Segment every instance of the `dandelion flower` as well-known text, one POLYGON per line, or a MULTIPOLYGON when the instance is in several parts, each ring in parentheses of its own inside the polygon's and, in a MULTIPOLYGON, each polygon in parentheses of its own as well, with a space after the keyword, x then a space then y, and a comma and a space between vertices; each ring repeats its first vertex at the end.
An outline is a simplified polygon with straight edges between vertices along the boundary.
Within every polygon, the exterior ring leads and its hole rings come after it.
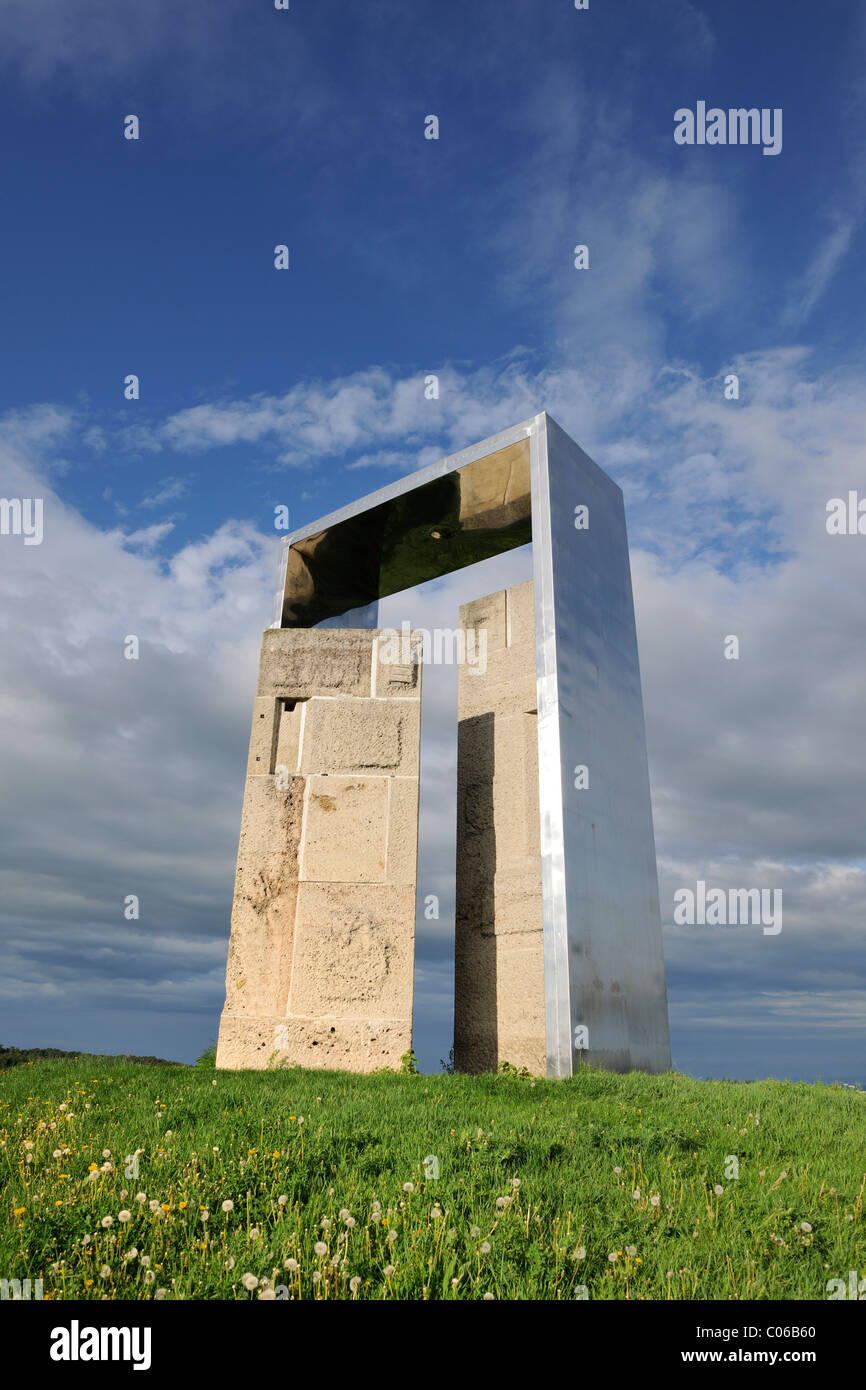
POLYGON ((320 1271, 314 1271, 312 1275, 312 1281, 314 1284, 318 1284, 322 1277, 320 1271))
POLYGON ((257 1277, 251 1273, 247 1272, 242 1277, 241 1281, 246 1289, 249 1291, 255 1290, 260 1282, 257 1277))
POLYGON ((625 1247, 625 1253, 629 1256, 634 1258, 637 1254, 637 1249, 634 1245, 630 1245, 625 1247))
POLYGON ((259 1299, 265 1301, 272 1301, 276 1299, 276 1294, 274 1288, 263 1288, 259 1295, 259 1299))
POLYGON ((349 1287, 352 1293, 356 1293, 362 1282, 360 1276, 353 1276, 349 1282, 349 1287))
POLYGON ((319 1256, 323 1256, 327 1254, 327 1246, 323 1241, 315 1242, 314 1249, 315 1254, 319 1256))
POLYGON ((800 1230, 806 1233, 811 1233, 813 1228, 809 1222, 804 1221, 800 1223, 800 1230))
POLYGON ((56 1159, 62 1157, 62 1150, 58 1149, 54 1149, 52 1156, 56 1159))
POLYGON ((491 1247, 489 1242, 486 1241, 481 1244, 479 1248, 480 1252, 484 1255, 490 1253, 491 1247))
POLYGON ((354 1217, 348 1215, 345 1219, 345 1224, 348 1230, 356 1225, 356 1221, 354 1217))
POLYGON ((109 1227, 113 1224, 113 1216, 107 1215, 101 1219, 101 1223, 102 1227, 107 1229, 109 1227))
POLYGON ((387 1238, 387 1242, 392 1243, 396 1241, 398 1237, 397 1231, 392 1229, 388 1231, 387 1238))
POLYGON ((614 1168, 613 1172, 619 1176, 622 1172, 622 1168, 618 1166, 614 1168))
POLYGON ((660 1196, 656 1195, 652 1195, 650 1199, 650 1205, 657 1208, 660 1204, 660 1196))
POLYGON ((494 1293, 487 1291, 483 1296, 483 1301, 494 1301, 494 1293))
POLYGON ((108 1159, 111 1157, 111 1151, 108 1149, 104 1149, 102 1154, 103 1158, 108 1159))
POLYGON ((405 1192, 410 1193, 414 1192, 414 1183, 408 1182, 403 1184, 402 1190, 405 1192))
POLYGON ((164 1288, 158 1288, 155 1292, 155 1300, 164 1300, 167 1294, 167 1289, 163 1287, 164 1288))
POLYGON ((231 1199, 227 1199, 221 1204, 221 1208, 223 1212, 231 1212, 234 1208, 234 1204, 231 1199))
POLYGON ((470 1238, 478 1238, 481 1233, 480 1228, 474 1225, 470 1230, 470 1238))
POLYGON ((391 1278, 396 1271, 393 1265, 390 1264, 384 1267, 384 1274, 386 1278, 391 1278))
POLYGON ((287 1206, 288 1198, 286 1195, 280 1195, 278 1199, 278 1205, 281 1207, 287 1206))
POLYGON ((296 1272, 301 1268, 299 1263, 295 1258, 290 1258, 284 1262, 284 1268, 291 1272, 296 1272))
POLYGON ((118 1220, 123 1223, 128 1222, 131 1218, 131 1211, 125 1209, 118 1212, 118 1220))
POLYGON ((715 1195, 722 1195, 724 1191, 724 1186, 717 1184, 713 1188, 715 1195))
POLYGON ((103 1265, 100 1270, 100 1277, 104 1279, 110 1277, 111 1273, 110 1265, 103 1265))
POLYGON ((145 1192, 138 1192, 135 1199, 137 1203, 143 1204, 147 1200, 145 1192))
POLYGON ((235 1260, 233 1256, 229 1256, 226 1262, 226 1268, 229 1272, 234 1268, 235 1264, 235 1260))
POLYGON ((152 1284, 155 1280, 155 1274, 153 1270, 147 1269, 145 1272, 144 1279, 145 1283, 152 1284))
POLYGON ((496 1199, 496 1206, 500 1209, 505 1209, 510 1205, 512 1200, 510 1196, 501 1196, 496 1199))

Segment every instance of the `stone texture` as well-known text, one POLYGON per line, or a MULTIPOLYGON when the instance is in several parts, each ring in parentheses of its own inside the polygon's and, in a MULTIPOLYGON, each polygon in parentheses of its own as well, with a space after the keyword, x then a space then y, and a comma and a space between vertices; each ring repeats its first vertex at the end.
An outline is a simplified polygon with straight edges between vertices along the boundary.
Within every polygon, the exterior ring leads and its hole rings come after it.
POLYGON ((458 703, 458 802, 455 958, 455 1068, 469 1072, 496 1070, 503 1060, 543 1077, 546 1073, 545 1001, 539 807, 533 586, 531 582, 473 601, 460 609, 461 624, 488 629, 488 665, 483 676, 460 669, 458 703))
POLYGON ((304 880, 335 883, 384 883, 386 875, 386 864, 388 788, 387 779, 334 776, 309 777, 301 859, 301 876, 304 880))
POLYGON ((354 629, 267 630, 264 635, 247 770, 227 970, 226 1002, 220 1026, 217 1066, 233 1068, 296 1065, 364 1070, 397 1066, 411 1045, 420 736, 420 667, 390 667, 386 679, 374 680, 373 651, 377 633, 354 629))
POLYGON ((295 963, 289 997, 290 1016, 324 1016, 336 1014, 342 1018, 401 1017, 411 1020, 414 966, 412 937, 406 926, 414 919, 415 886, 390 887, 304 883, 299 888, 296 921, 295 963))

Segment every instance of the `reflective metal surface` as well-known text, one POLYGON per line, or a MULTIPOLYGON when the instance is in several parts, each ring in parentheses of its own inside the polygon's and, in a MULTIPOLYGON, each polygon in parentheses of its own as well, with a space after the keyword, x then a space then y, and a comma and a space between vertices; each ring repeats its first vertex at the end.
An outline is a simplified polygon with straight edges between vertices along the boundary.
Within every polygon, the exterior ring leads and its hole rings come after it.
POLYGON ((619 487, 543 412, 533 419, 436 463, 288 537, 274 626, 373 626, 379 599, 532 540, 536 633, 540 809, 548 1076, 569 1076, 579 1058, 610 1069, 664 1070, 670 1066, 667 1002, 641 690, 623 500, 619 487), (589 528, 575 529, 575 507, 589 506, 589 528), (575 769, 584 764, 589 770, 589 787, 575 789, 575 769), (576 1046, 576 1029, 588 1030, 588 1043, 576 1046))
POLYGON ((669 1026, 643 708, 622 490, 548 416, 542 416, 534 443, 533 480, 534 559, 539 729, 539 764, 545 944, 545 972, 549 1075, 568 1075, 580 1057, 611 1070, 670 1068, 669 1026), (589 529, 575 529, 575 507, 589 506, 589 529), (575 768, 588 767, 589 787, 575 789, 575 768), (588 1029, 588 1048, 574 1047, 576 1027, 588 1029))
POLYGON ((283 627, 310 627, 370 606, 382 598, 527 543, 531 539, 529 447, 525 432, 515 443, 443 472, 438 464, 413 476, 414 487, 390 495, 392 488, 371 496, 355 508, 316 524, 317 530, 288 537, 280 622, 283 627))

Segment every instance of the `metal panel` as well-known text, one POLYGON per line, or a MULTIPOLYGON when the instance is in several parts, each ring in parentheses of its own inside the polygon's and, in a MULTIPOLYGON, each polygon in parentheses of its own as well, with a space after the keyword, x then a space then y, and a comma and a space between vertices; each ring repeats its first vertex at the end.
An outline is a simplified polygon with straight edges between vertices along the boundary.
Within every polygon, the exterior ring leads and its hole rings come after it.
MULTIPOLYGON (((539 683, 551 703, 551 665, 555 666, 559 735, 562 844, 552 843, 550 923, 555 962, 548 992, 554 1050, 548 1063, 551 1071, 561 1065, 562 1029, 560 854, 564 861, 570 1018, 574 1061, 574 1029, 581 1024, 588 1029, 587 1060, 611 1070, 664 1070, 670 1066, 668 1019, 655 854, 642 701, 623 498, 615 483, 548 417, 545 428, 547 489, 555 504, 535 532, 545 589, 538 597, 539 683), (575 507, 589 506, 589 529, 575 529, 575 507), (588 766, 589 788, 574 789, 576 766, 588 766), (549 655, 551 592, 555 656, 549 655)), ((552 819, 556 805, 556 791, 546 779, 540 788, 552 819)), ((552 748, 544 750, 546 778, 553 768, 552 748)))

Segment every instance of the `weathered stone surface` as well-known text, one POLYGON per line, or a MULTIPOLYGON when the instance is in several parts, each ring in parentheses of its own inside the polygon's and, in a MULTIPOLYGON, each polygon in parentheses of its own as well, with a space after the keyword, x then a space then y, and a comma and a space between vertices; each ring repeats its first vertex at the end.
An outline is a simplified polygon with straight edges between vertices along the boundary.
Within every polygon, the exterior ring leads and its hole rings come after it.
POLYGON ((416 701, 404 702, 391 699, 328 699, 314 698, 307 703, 304 742, 301 760, 301 772, 331 773, 379 770, 393 775, 416 768, 418 756, 418 723, 416 701))
POLYGON ((420 699, 420 664, 421 642, 418 634, 408 633, 408 642, 403 641, 402 630, 398 630, 395 635, 378 639, 375 648, 373 695, 381 698, 420 699), (408 663, 402 663, 389 659, 394 654, 401 656, 407 655, 411 658, 408 663))
POLYGON ((359 1072, 369 1072, 379 1068, 399 1070, 401 1058, 411 1048, 411 1019, 376 1018, 362 1021, 337 1017, 304 1019, 280 1017, 241 1018, 224 1014, 221 1026, 217 1066, 228 1069, 258 1069, 297 1066, 313 1069, 336 1069, 359 1072))
POLYGON ((254 702, 254 708, 247 771, 247 776, 268 774, 273 767, 278 721, 277 716, 278 710, 277 701, 268 697, 257 697, 254 702))
POLYGON ((487 653, 506 648, 507 641, 506 590, 472 600, 460 608, 460 625, 467 630, 486 631, 487 653))
POLYGON ((336 883, 384 883, 386 874, 388 784, 385 778, 360 778, 356 776, 318 776, 309 778, 300 873, 302 880, 336 883))
POLYGON ((401 777, 389 779, 390 799, 388 817, 388 832, 386 854, 386 877, 388 884, 415 885, 417 876, 418 840, 419 785, 417 777, 401 777))
POLYGON ((488 623, 497 642, 488 646, 488 667, 484 675, 471 675, 461 667, 458 700, 458 822, 455 963, 455 1066, 462 1071, 495 1070, 503 1060, 545 1076, 546 1054, 542 895, 540 843, 533 590, 532 582, 469 603, 461 609, 461 623, 472 626, 488 623))
POLYGON ((264 632, 259 672, 258 695, 297 699, 306 699, 316 695, 342 694, 369 697, 371 686, 371 633, 363 630, 345 629, 269 629, 264 632))
POLYGON ((373 631, 321 629, 312 631, 268 630, 264 635, 258 697, 255 701, 232 918, 225 1007, 221 1021, 217 1065, 234 1068, 289 1064, 365 1071, 377 1067, 398 1067, 411 1042, 420 724, 420 670, 394 668, 371 695, 373 631))
POLYGON ((296 921, 295 964, 289 998, 289 1016, 319 1016, 336 1014, 343 1018, 402 1017, 411 1019, 414 970, 413 933, 415 905, 415 885, 396 887, 302 883, 299 888, 296 921))

